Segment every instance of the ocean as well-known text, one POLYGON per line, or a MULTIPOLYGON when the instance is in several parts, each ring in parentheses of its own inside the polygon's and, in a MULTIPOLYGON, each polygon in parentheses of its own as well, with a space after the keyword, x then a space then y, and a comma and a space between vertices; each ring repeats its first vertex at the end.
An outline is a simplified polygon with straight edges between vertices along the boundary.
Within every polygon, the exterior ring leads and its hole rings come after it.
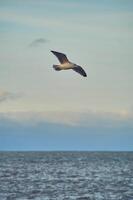
POLYGON ((26 200, 30 199, 35 200, 133 200, 133 152, 64 152, 58 151, 60 152, 0 152, 0 200, 26 200))

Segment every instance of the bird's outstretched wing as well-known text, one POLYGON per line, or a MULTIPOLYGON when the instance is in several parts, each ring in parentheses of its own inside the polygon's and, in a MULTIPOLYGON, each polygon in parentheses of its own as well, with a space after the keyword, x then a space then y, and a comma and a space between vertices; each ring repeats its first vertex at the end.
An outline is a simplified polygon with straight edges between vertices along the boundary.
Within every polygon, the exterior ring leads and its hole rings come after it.
POLYGON ((63 64, 69 62, 69 61, 66 55, 62 53, 54 51, 51 51, 58 59, 61 64, 63 64))
POLYGON ((73 68, 74 71, 80 74, 85 77, 87 77, 87 75, 83 68, 79 66, 77 66, 73 68))

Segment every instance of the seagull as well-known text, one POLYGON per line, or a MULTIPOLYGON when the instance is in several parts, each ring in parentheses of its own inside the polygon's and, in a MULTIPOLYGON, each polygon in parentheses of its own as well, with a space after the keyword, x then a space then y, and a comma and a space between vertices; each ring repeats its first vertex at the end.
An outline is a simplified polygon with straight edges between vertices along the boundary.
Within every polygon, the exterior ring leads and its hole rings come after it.
POLYGON ((64 53, 57 52, 55 51, 51 51, 58 59, 60 63, 60 65, 53 65, 53 67, 56 71, 65 70, 72 69, 76 72, 85 77, 87 77, 87 75, 83 68, 80 66, 76 64, 69 61, 67 57, 64 53))

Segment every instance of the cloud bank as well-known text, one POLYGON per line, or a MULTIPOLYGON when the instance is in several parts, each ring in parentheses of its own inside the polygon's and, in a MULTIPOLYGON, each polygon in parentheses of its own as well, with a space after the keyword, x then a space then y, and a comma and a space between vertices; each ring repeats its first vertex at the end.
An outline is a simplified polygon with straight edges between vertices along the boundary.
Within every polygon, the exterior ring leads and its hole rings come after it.
POLYGON ((122 111, 118 113, 100 111, 89 111, 81 113, 82 112, 64 112, 52 111, 48 112, 16 112, 0 113, 0 123, 2 121, 1 120, 8 121, 21 125, 35 126, 39 126, 40 124, 47 123, 58 124, 67 126, 91 128, 107 129, 116 128, 132 128, 133 130, 133 114, 132 112, 122 111))

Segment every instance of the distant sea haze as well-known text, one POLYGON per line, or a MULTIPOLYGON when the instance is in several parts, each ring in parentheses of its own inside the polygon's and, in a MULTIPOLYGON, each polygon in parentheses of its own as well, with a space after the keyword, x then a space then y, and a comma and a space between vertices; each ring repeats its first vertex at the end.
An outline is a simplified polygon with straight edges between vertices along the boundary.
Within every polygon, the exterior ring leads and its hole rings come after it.
POLYGON ((63 152, 0 152, 0 200, 14 199, 15 200, 25 200, 29 199, 36 200, 94 200, 133 200, 133 152, 63 152))

